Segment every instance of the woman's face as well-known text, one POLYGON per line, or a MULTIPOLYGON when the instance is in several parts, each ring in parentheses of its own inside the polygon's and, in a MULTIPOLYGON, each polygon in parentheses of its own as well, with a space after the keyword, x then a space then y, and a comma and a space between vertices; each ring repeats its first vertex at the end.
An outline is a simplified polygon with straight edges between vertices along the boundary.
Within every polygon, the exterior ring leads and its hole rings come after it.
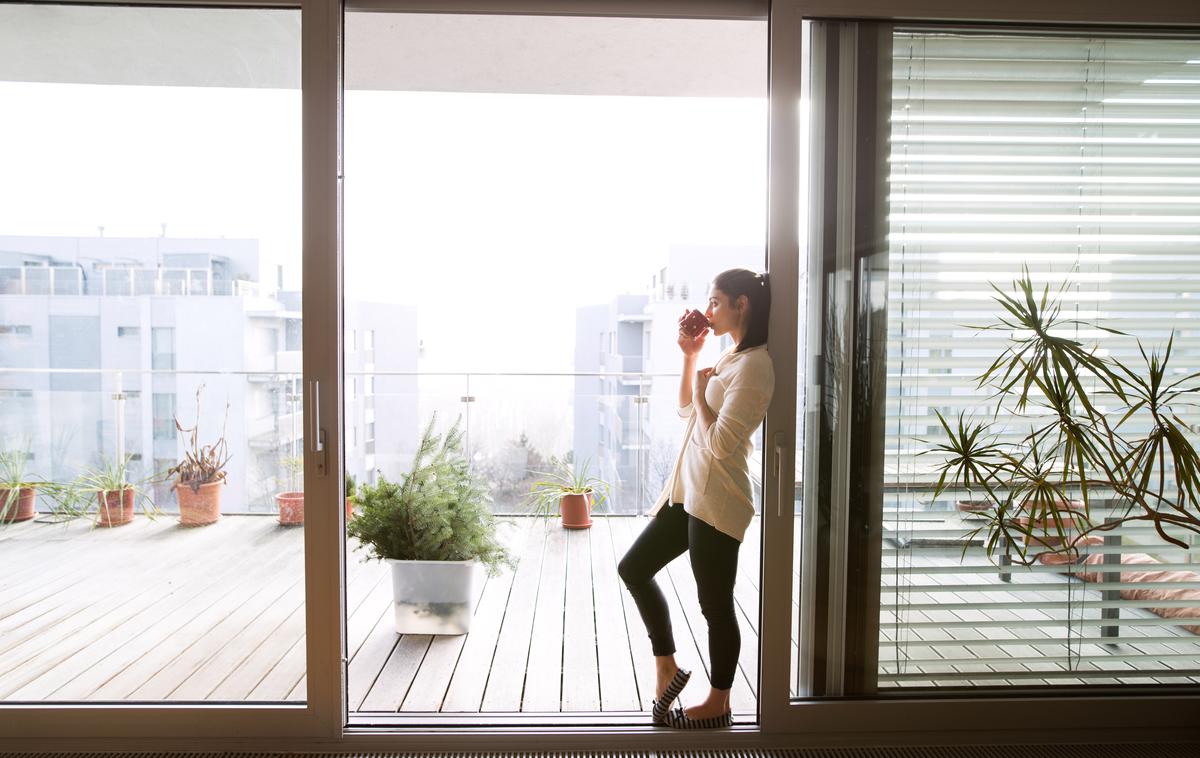
POLYGON ((745 315, 746 300, 745 296, 732 300, 725 293, 715 286, 711 286, 707 309, 704 313, 711 323, 713 334, 719 336, 728 333, 740 325, 745 315))

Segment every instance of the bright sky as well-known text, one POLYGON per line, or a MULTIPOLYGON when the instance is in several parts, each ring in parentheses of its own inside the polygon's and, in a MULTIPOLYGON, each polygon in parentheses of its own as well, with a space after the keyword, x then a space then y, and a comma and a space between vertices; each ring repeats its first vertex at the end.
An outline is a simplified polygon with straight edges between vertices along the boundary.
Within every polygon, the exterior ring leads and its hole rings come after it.
MULTIPOLYGON (((422 370, 571 371, 575 306, 603 302, 620 292, 642 292, 673 244, 762 244, 765 220, 766 99, 614 97, 378 92, 348 92, 346 111, 346 298, 416 305, 427 354, 422 370)), ((171 236, 258 238, 266 272, 284 263, 286 286, 297 286, 300 260, 300 97, 297 91, 0 82, 0 102, 20 119, 1 119, 0 234, 93 236, 102 225, 107 236, 158 236, 162 222, 171 236)))

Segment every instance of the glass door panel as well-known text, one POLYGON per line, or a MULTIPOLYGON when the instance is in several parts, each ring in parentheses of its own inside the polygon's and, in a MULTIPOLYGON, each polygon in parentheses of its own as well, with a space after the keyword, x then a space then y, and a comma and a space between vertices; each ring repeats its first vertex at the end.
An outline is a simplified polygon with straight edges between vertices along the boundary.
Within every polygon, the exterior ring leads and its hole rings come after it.
POLYGON ((0 7, 0 26, 21 36, 1 59, 0 206, 0 477, 0 702, 280 703, 305 701, 301 380, 299 11, 64 6, 7 4, 0 7))
MULTIPOLYGON (((1116 521, 1116 528, 1093 532, 1081 516, 1065 535, 1031 536, 1025 494, 998 510, 1031 474, 1025 466, 1000 476, 994 491, 960 480, 939 493, 934 486, 961 419, 969 428, 978 424, 999 449, 1021 457, 1031 429, 1052 429, 1056 406, 1083 417, 1079 397, 1059 401, 1035 388, 1026 411, 1013 395, 996 399, 997 382, 978 382, 990 364, 1026 335, 999 299, 1027 276, 1037 298, 1048 295, 1052 331, 1139 375, 1150 375, 1139 348, 1162 355, 1173 337, 1165 382, 1177 381, 1200 369, 1193 300, 1200 277, 1200 238, 1193 233, 1200 204, 1200 101, 1187 95, 1195 85, 1200 43, 1194 40, 904 30, 895 33, 892 60, 888 389, 879 676, 880 690, 940 687, 1001 688, 1060 685, 1189 684, 1200 680, 1200 649, 1195 632, 1200 603, 1182 588, 1200 579, 1192 569, 1200 554, 1197 530, 1166 525, 1169 542, 1147 521, 1125 520, 1136 513, 1113 489, 1120 478, 1089 462, 1088 522, 1116 521), (1062 553, 1063 541, 1080 538, 1076 554, 1062 553)), ((1116 432, 1100 449, 1132 449, 1155 425, 1143 408, 1118 425, 1130 405, 1091 376, 1082 384, 1116 432)), ((1037 444, 1061 496, 1083 508, 1077 475, 1061 477, 1063 447, 1052 433, 1037 444)), ((1180 503, 1168 454, 1161 469, 1163 503, 1180 503)), ((1171 410, 1186 435, 1196 428, 1195 408, 1177 404, 1171 410)))
MULTIPOLYGON (((461 418, 465 458, 486 489, 515 563, 478 583, 469 633, 457 636, 410 633, 394 626, 390 585, 367 595, 379 651, 371 664, 350 662, 351 715, 379 724, 405 714, 449 716, 574 713, 605 723, 642 723, 654 689, 647 635, 617 571, 617 562, 640 530, 679 446, 677 318, 688 308, 704 308, 712 276, 729 267, 763 270, 766 160, 766 24, 758 21, 353 13, 346 15, 346 313, 371 313, 376 325, 347 323, 347 370, 405 374, 404 407, 375 411, 375 474, 393 481, 408 471, 419 433, 435 414, 439 431, 461 418), (607 483, 607 500, 590 512, 590 529, 564 530, 556 502, 549 520, 530 517, 530 486, 561 468, 584 473, 607 483), (374 365, 361 358, 364 330, 375 332, 374 365)), ((752 718, 756 707, 757 546, 747 546, 736 596, 745 630, 734 706, 740 718, 752 718)), ((681 657, 698 672, 706 669, 709 647, 685 556, 661 575, 670 586, 681 657)), ((727 345, 713 339, 700 360, 710 365, 727 345)), ((751 465, 757 475, 763 466, 760 442, 751 465)), ((347 431, 351 457, 356 433, 347 431)))

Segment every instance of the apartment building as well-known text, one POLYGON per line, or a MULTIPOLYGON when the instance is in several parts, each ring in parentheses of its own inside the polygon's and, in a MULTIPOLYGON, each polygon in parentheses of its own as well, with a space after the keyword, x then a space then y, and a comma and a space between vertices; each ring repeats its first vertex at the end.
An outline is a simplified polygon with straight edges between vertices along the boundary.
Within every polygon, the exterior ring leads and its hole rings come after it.
MULTIPOLYGON (((128 454, 136 479, 161 474, 178 460, 185 442, 175 425, 176 417, 186 428, 195 424, 199 402, 199 443, 214 443, 223 430, 231 455, 223 509, 229 512, 271 511, 274 493, 301 485, 288 461, 303 454, 300 293, 282 290, 283 271, 263 264, 256 239, 0 237, 0 401, 0 431, 5 445, 28 449, 31 473, 51 480, 65 481, 87 467, 128 454)), ((376 373, 415 370, 416 310, 398 305, 354 303, 347 306, 346 392, 347 470, 361 478, 373 478, 379 450, 394 449, 415 430, 415 397, 395 387, 380 401, 376 373)), ((171 510, 175 501, 168 487, 158 486, 155 499, 160 508, 171 510)), ((397 375, 386 380, 394 386, 407 380, 397 375)))

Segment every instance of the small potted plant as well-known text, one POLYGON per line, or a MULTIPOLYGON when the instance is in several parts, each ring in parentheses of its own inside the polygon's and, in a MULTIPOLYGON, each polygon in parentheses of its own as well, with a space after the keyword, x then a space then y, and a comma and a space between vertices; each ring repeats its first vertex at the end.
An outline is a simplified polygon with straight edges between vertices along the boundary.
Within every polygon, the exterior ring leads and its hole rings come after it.
POLYGON ((461 634, 468 633, 481 566, 494 575, 504 566, 515 567, 515 563, 496 536, 496 521, 489 509, 490 498, 479 478, 471 472, 461 449, 463 433, 457 421, 444 436, 434 432, 436 415, 425 428, 411 469, 394 482, 381 475, 374 485, 362 484, 354 497, 359 510, 347 531, 373 559, 384 560, 391 566, 396 632, 402 634, 461 634))
POLYGON ((353 505, 356 494, 356 478, 347 472, 344 479, 346 496, 345 499, 346 521, 349 522, 353 517, 353 505))
POLYGON ((187 527, 207 525, 216 522, 220 515, 220 487, 226 483, 226 473, 225 468, 230 458, 224 432, 230 406, 226 405, 222 432, 216 442, 210 445, 200 445, 198 432, 201 396, 205 385, 201 385, 196 391, 196 423, 187 429, 175 418, 175 426, 181 435, 185 435, 187 447, 184 459, 167 471, 167 476, 174 476, 176 480, 173 486, 179 500, 180 524, 187 527))
POLYGON ((548 518, 556 514, 561 515, 563 528, 574 529, 585 529, 591 526, 590 511, 606 501, 610 487, 607 481, 588 475, 589 464, 586 460, 578 470, 569 463, 552 457, 553 471, 536 473, 542 478, 532 484, 526 500, 531 512, 548 518))
POLYGON ((304 459, 299 456, 289 456, 282 459, 283 467, 288 475, 289 486, 287 491, 276 494, 275 499, 279 509, 279 523, 284 526, 299 525, 304 524, 304 494, 302 486, 304 459))
MULTIPOLYGON (((91 515, 95 526, 105 528, 121 526, 130 523, 134 518, 135 502, 139 497, 139 492, 149 480, 132 481, 129 475, 129 463, 132 456, 126 455, 122 460, 113 459, 106 461, 98 467, 85 471, 69 489, 80 495, 72 501, 78 503, 79 515, 91 515)), ((140 495, 143 513, 152 517, 159 512, 143 491, 140 495)))
POLYGON ((26 479, 26 465, 29 455, 26 450, 6 449, 0 451, 0 524, 26 521, 34 518, 36 511, 36 483, 26 479))

